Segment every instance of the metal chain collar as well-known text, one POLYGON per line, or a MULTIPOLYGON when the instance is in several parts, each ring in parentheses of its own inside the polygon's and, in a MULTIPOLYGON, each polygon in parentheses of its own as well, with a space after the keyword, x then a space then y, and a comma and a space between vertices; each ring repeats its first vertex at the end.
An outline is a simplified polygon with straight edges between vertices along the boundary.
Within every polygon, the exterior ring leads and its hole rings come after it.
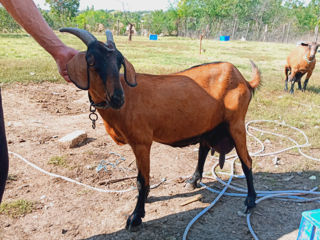
POLYGON ((89 118, 92 122, 92 128, 95 129, 96 127, 96 122, 98 119, 98 115, 96 113, 96 107, 91 103, 90 107, 90 111, 89 118))

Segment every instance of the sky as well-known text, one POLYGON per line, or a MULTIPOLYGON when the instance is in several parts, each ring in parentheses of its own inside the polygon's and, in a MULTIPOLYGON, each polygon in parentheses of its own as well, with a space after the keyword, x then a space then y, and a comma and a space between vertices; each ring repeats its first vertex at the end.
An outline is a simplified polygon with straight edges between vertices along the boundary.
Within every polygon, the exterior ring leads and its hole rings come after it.
MULTIPOLYGON (((101 9, 106 10, 104 9, 112 10, 110 9, 117 10, 135 11, 146 10, 166 10, 169 8, 170 4, 170 0, 80 0, 80 5, 79 10, 83 10, 87 9, 87 7, 91 8, 91 6, 94 6, 94 9, 97 10, 101 9)), ((45 0, 34 0, 35 4, 41 8, 44 9, 49 9, 49 5, 45 3, 45 0)))

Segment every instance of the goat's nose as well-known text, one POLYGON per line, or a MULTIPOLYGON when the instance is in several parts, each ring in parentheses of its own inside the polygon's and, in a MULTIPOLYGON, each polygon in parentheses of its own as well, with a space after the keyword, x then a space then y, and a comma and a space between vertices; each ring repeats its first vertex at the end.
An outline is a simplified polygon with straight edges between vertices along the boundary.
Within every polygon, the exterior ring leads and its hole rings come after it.
POLYGON ((122 90, 120 90, 116 89, 114 92, 113 96, 111 98, 111 107, 116 108, 114 109, 119 109, 124 103, 124 95, 122 90))

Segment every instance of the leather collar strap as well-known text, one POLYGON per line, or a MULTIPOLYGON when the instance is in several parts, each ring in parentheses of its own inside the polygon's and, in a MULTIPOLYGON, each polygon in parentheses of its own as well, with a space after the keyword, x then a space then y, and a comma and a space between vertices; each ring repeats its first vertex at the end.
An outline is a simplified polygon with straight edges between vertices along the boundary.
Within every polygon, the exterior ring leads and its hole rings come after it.
POLYGON ((110 104, 106 101, 98 103, 94 103, 94 102, 91 97, 88 91, 88 96, 90 103, 90 105, 96 108, 97 109, 106 109, 110 107, 110 104))

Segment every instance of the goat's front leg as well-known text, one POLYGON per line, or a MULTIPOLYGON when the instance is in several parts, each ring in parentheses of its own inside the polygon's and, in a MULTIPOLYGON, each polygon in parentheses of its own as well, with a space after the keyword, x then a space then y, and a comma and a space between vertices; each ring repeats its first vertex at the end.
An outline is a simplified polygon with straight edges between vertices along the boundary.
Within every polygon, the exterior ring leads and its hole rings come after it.
POLYGON ((294 76, 290 81, 291 82, 290 93, 291 94, 295 93, 294 92, 294 88, 295 82, 296 80, 294 76))
POLYGON ((206 158, 210 149, 208 145, 206 143, 202 142, 200 142, 199 150, 198 155, 198 161, 196 169, 191 179, 190 179, 186 182, 191 185, 192 188, 197 188, 198 186, 197 182, 202 179, 203 170, 206 158))
POLYGON ((285 68, 285 86, 284 90, 287 91, 288 91, 288 73, 290 70, 290 69, 287 65, 285 68))
POLYGON ((150 152, 151 144, 141 144, 137 145, 131 146, 134 152, 136 158, 136 162, 138 170, 137 182, 137 186, 139 193, 137 203, 135 208, 133 212, 127 220, 126 227, 129 231, 134 231, 136 227, 142 223, 142 219, 145 215, 145 203, 150 189, 149 184, 150 162, 150 152))

